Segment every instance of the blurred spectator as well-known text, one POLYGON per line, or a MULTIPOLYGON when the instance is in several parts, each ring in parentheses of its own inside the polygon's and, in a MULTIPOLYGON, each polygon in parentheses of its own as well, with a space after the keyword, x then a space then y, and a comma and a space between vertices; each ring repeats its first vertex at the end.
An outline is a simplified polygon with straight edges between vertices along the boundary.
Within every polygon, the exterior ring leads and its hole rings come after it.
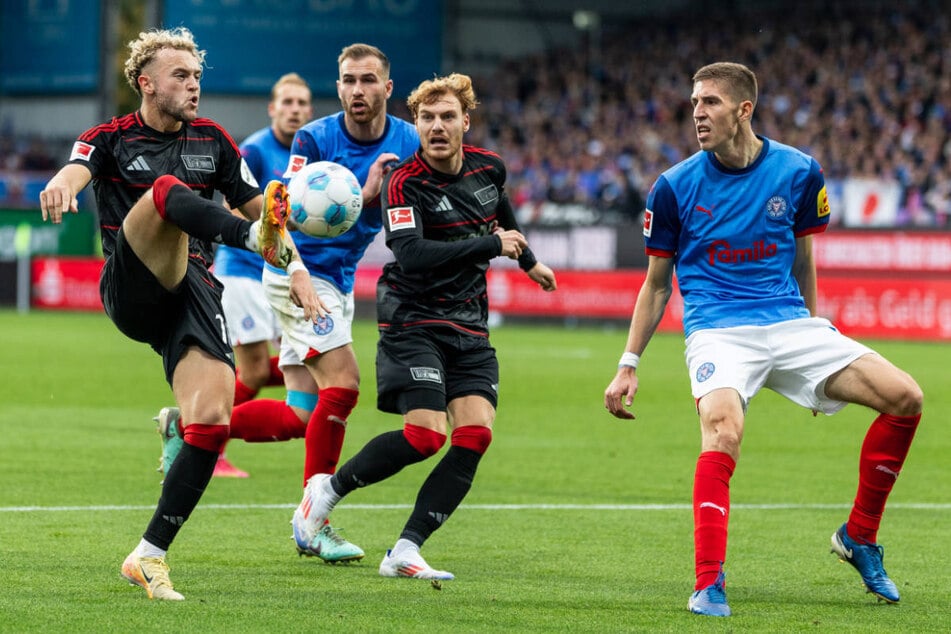
POLYGON ((813 9, 735 12, 711 32, 707 14, 702 21, 683 18, 606 26, 602 38, 597 91, 591 91, 585 50, 554 50, 504 62, 492 75, 475 78, 485 108, 476 111, 469 142, 499 151, 508 166, 516 204, 539 204, 545 201, 585 204, 606 213, 602 218, 624 220, 640 214, 647 188, 665 168, 697 151, 684 79, 693 71, 680 60, 736 61, 751 65, 761 81, 756 128, 816 156, 831 179, 860 176, 897 181, 903 190, 900 223, 910 226, 947 227, 951 187, 951 54, 944 44, 951 39, 949 16, 928 3, 889 7, 852 4, 848 7, 832 4, 813 9))
POLYGON ((29 140, 27 147, 20 157, 20 169, 27 171, 49 171, 57 168, 57 162, 52 156, 45 142, 40 137, 34 137, 29 140))
MULTIPOLYGON (((903 226, 951 228, 951 47, 951 16, 942 3, 929 1, 873 6, 860 2, 818 4, 805 3, 794 10, 759 9, 731 13, 712 32, 708 24, 733 5, 713 3, 700 19, 684 16, 605 24, 601 39, 600 62, 593 77, 588 72, 587 47, 542 52, 502 62, 492 74, 474 78, 483 105, 472 113, 472 127, 466 142, 498 151, 509 167, 508 186, 516 207, 538 208, 547 202, 586 206, 598 212, 598 222, 629 222, 640 217, 647 190, 663 170, 698 150, 692 126, 688 86, 693 67, 683 60, 734 60, 751 66, 761 81, 755 128, 765 135, 780 139, 818 158, 828 179, 863 177, 895 181, 902 189, 899 223, 903 226)), ((70 140, 14 138, 0 131, 0 170, 47 169, 49 157, 68 156, 70 140)), ((393 113, 408 118, 404 103, 393 100, 393 113)))

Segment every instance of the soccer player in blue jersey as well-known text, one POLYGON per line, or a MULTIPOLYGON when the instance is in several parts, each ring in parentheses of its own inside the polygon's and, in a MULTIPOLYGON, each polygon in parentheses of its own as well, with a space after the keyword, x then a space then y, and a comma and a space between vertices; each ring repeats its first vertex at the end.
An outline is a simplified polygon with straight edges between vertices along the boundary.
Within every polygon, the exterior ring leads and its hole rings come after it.
POLYGON ((913 378, 867 347, 839 333, 828 320, 816 316, 816 270, 812 250, 812 236, 825 230, 830 214, 822 171, 815 159, 791 147, 753 133, 751 120, 758 96, 755 74, 742 64, 722 62, 703 67, 693 76, 693 118, 700 151, 661 174, 649 193, 643 231, 649 260, 647 274, 636 300, 627 342, 614 378, 604 392, 604 406, 617 418, 633 419, 629 408, 638 389, 637 366, 672 293, 672 276, 675 270, 683 299, 687 365, 701 426, 701 453, 697 461, 693 489, 696 583, 687 608, 700 615, 729 616, 724 573, 730 505, 729 482, 737 462, 749 401, 764 386, 811 410, 830 415, 852 402, 877 411, 860 451, 858 490, 848 519, 832 536, 832 551, 857 569, 868 592, 889 603, 899 602, 899 592, 883 568, 883 550, 876 540, 886 500, 902 467, 921 416, 923 395, 913 378))

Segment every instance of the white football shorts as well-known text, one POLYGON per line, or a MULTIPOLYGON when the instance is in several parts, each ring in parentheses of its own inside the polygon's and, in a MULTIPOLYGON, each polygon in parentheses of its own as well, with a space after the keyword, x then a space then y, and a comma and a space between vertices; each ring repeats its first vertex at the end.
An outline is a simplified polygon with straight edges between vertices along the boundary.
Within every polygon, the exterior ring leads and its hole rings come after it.
POLYGON ((866 346, 841 334, 826 318, 811 317, 782 322, 766 326, 746 326, 695 331, 687 338, 685 357, 690 376, 692 393, 696 400, 718 388, 734 388, 740 395, 745 409, 761 387, 767 387, 806 408, 832 415, 848 403, 827 398, 824 389, 826 379, 858 358, 875 352, 866 346))
POLYGON ((217 276, 224 286, 222 304, 231 342, 233 346, 276 340, 281 336, 281 329, 277 318, 268 301, 261 281, 246 277, 234 276, 217 276))
POLYGON ((267 297, 271 307, 277 316, 283 332, 278 366, 299 365, 315 353, 320 354, 352 343, 352 327, 354 316, 354 293, 343 293, 332 283, 316 276, 309 276, 315 291, 331 314, 315 323, 305 319, 303 309, 295 305, 290 297, 290 277, 265 268, 262 279, 267 297))

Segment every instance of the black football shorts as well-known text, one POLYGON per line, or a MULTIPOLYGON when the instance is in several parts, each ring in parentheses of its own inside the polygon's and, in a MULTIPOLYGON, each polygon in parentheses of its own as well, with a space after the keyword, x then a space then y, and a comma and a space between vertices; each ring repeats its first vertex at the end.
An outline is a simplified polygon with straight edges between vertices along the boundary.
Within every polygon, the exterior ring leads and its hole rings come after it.
POLYGON ((183 282, 175 292, 166 290, 132 250, 120 227, 114 252, 106 261, 100 277, 100 292, 105 311, 122 333, 134 340, 147 343, 162 356, 167 381, 171 386, 171 379, 178 362, 188 347, 196 346, 234 368, 233 355, 221 303, 222 285, 202 264, 190 257, 183 282))
POLYGON ((464 334, 449 328, 420 327, 401 330, 383 330, 378 343, 376 367, 378 390, 377 406, 381 411, 402 414, 415 409, 446 411, 448 402, 463 396, 476 395, 484 397, 496 408, 498 399, 499 367, 495 349, 490 344, 487 337, 464 334))

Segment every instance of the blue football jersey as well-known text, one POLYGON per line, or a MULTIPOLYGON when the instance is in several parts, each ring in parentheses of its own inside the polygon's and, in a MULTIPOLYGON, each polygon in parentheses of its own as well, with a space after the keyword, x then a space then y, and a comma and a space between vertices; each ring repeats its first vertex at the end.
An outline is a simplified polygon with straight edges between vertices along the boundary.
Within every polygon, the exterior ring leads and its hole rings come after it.
MULTIPOLYGON (((313 121, 302 127, 295 136, 292 151, 284 177, 286 181, 306 164, 323 160, 338 163, 350 169, 362 185, 366 181, 370 168, 381 153, 395 153, 401 160, 410 156, 419 148, 419 138, 414 126, 401 119, 387 115, 384 133, 377 141, 367 143, 356 140, 346 132, 343 111, 313 121)), ((334 238, 315 238, 297 231, 291 233, 303 262, 311 274, 328 280, 344 293, 352 292, 357 264, 376 235, 382 228, 382 212, 378 196, 365 202, 359 219, 347 232, 334 238)), ((273 267, 269 267, 272 271, 281 272, 273 267)))
POLYGON ((816 160, 795 148, 761 137, 764 144, 758 158, 748 167, 737 170, 724 167, 711 152, 700 151, 662 173, 648 195, 644 229, 647 255, 674 258, 677 280, 684 302, 684 329, 687 336, 697 329, 769 324, 810 316, 792 269, 796 253, 796 238, 826 230, 830 212, 822 170, 816 160))
MULTIPOLYGON (((250 134, 239 147, 240 151, 249 170, 263 189, 270 180, 281 180, 290 156, 290 148, 281 144, 274 134, 272 128, 268 127, 250 134)), ((219 245, 215 255, 215 273, 218 275, 246 277, 260 281, 264 264, 263 258, 254 252, 225 245, 219 245)))

